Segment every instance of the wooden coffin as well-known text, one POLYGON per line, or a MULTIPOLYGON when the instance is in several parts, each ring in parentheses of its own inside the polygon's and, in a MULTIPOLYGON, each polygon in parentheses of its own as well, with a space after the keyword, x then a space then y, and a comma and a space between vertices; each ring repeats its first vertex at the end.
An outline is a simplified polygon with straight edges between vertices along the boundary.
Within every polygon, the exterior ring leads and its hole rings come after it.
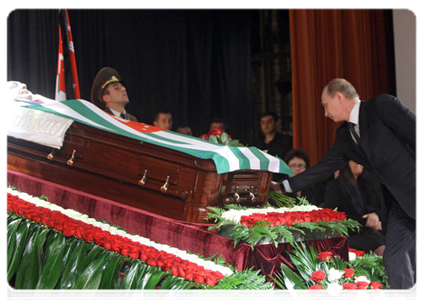
POLYGON ((266 203, 272 174, 266 171, 249 170, 218 174, 213 161, 201 159, 173 150, 157 146, 74 122, 66 134, 63 146, 59 150, 8 136, 8 168, 12 170, 52 182, 168 217, 189 222, 204 223, 207 212, 207 206, 220 206, 231 203, 238 203, 250 206, 261 206, 266 203))

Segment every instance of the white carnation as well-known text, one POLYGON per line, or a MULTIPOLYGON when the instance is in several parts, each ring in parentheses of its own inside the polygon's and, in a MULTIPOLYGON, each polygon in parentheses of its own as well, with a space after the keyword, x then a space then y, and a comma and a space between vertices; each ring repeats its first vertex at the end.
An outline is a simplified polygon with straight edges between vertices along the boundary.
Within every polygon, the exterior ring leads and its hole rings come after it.
POLYGON ((333 282, 340 279, 343 275, 346 272, 338 270, 333 268, 331 268, 328 272, 328 280, 331 282, 333 282))
POLYGON ((343 290, 343 286, 337 283, 329 283, 327 286, 327 290, 328 294, 334 296, 338 296, 341 291, 343 290))

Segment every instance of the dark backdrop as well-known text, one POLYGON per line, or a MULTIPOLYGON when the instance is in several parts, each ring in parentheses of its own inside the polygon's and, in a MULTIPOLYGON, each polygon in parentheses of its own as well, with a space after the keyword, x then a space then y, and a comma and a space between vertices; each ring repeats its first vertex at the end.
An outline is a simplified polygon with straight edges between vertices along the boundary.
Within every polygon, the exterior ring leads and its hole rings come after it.
MULTIPOLYGON (((127 88, 131 102, 127 107, 128 111, 137 116, 140 121, 151 124, 155 110, 164 108, 172 112, 174 120, 174 131, 179 123, 188 123, 196 136, 208 131, 209 119, 221 117, 229 124, 229 134, 245 143, 251 143, 251 132, 253 121, 250 76, 251 30, 254 10, 68 10, 75 48, 81 94, 82 99, 90 100, 91 83, 99 69, 106 66, 114 67, 118 70, 127 88)), ((8 17, 8 79, 26 83, 30 91, 54 98, 58 43, 58 10, 15 10, 8 17)))

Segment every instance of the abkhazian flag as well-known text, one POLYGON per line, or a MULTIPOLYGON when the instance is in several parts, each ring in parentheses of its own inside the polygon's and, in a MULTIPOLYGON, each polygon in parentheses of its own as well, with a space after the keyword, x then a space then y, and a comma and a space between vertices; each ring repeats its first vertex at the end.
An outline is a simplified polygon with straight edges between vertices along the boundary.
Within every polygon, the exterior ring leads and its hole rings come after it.
POLYGON ((65 10, 59 10, 59 47, 58 68, 58 72, 56 80, 56 100, 61 100, 66 100, 65 68, 65 65, 70 67, 71 74, 72 78, 72 83, 73 99, 81 99, 80 93, 78 76, 77 72, 76 59, 73 39, 71 29, 68 12, 65 8, 65 10), (59 64, 63 61, 63 68, 61 68, 59 74, 59 64), (64 45, 66 45, 67 49, 64 49, 64 45), (63 42, 62 36, 65 38, 63 42), (64 94, 64 99, 63 98, 62 91, 64 94))
MULTIPOLYGON (((39 110, 57 115, 106 131, 181 152, 203 159, 213 159, 218 174, 240 170, 263 170, 276 173, 293 174, 290 168, 279 158, 268 154, 254 147, 233 147, 221 145, 198 138, 163 129, 142 123, 121 119, 113 116, 105 112, 90 102, 83 100, 71 100, 67 101, 57 102, 36 105, 24 106, 27 108, 39 110)), ((32 124, 32 126, 37 126, 37 124, 32 124)))

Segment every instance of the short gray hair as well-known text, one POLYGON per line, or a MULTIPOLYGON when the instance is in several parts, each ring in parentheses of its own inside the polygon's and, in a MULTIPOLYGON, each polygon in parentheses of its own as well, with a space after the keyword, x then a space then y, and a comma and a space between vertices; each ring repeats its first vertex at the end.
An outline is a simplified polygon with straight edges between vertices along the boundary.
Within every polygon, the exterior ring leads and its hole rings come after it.
POLYGON ((346 80, 341 78, 335 78, 337 79, 333 79, 325 86, 328 96, 332 97, 338 92, 342 93, 345 97, 351 99, 355 99, 355 98, 359 99, 359 96, 356 90, 352 84, 346 80))

